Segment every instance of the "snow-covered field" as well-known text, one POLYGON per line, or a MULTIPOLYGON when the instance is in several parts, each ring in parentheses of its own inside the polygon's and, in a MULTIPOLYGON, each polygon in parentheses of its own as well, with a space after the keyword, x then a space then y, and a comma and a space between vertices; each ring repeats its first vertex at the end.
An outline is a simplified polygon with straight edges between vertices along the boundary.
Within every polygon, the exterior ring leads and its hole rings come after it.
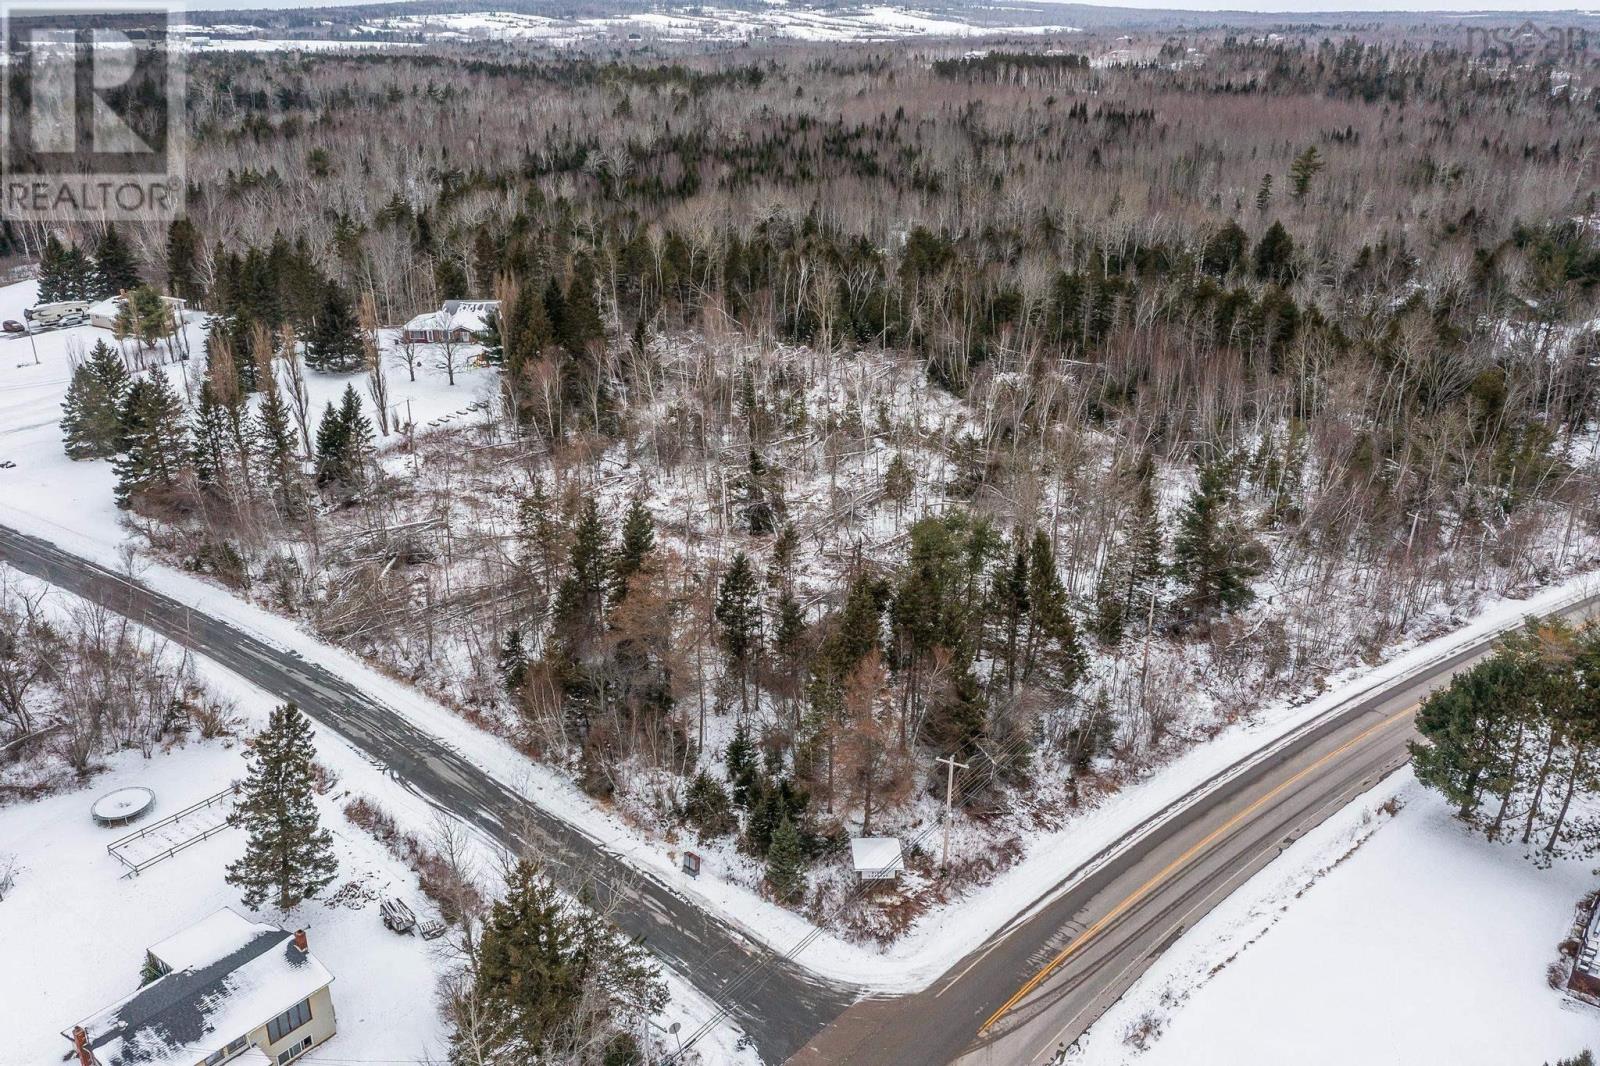
MULTIPOLYGON (((493 40, 556 45, 611 39, 680 42, 732 42, 764 39, 824 42, 881 41, 917 37, 958 38, 981 36, 1050 35, 1080 32, 1074 27, 1056 24, 986 24, 959 16, 939 15, 914 8, 883 4, 849 8, 819 9, 785 0, 772 0, 760 11, 693 5, 667 5, 657 10, 618 16, 562 17, 490 10, 472 12, 379 17, 360 24, 358 33, 415 36, 425 44, 493 40)), ((306 47, 372 46, 378 42, 358 41, 309 42, 210 38, 197 49, 266 50, 306 47)), ((1017 18, 1014 7, 1004 20, 1017 18)))
POLYGON ((1533 1066, 1600 1046, 1600 1010, 1571 1001, 1547 985, 1546 974, 1571 926, 1574 905, 1596 886, 1587 863, 1576 859, 1537 869, 1515 845, 1492 844, 1455 821, 1442 797, 1418 785, 1407 768, 1297 842, 1178 941, 1082 1039, 1067 1061, 1096 1066, 1245 1066, 1451 1063, 1455 1066, 1533 1066))

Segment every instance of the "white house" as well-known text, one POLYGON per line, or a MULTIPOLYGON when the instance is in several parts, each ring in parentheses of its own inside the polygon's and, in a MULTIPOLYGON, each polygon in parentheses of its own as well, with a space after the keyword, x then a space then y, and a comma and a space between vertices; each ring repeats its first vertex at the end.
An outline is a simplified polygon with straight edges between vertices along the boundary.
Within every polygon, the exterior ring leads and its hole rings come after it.
POLYGON ((873 837, 852 838, 851 845, 853 865, 859 882, 895 881, 904 868, 904 861, 901 844, 897 838, 873 837))
POLYGON ((148 966, 161 975, 129 995, 62 1032, 74 1047, 66 1061, 86 1066, 217 1066, 222 1063, 283 1066, 334 1035, 337 1025, 329 988, 334 977, 309 951, 306 934, 251 921, 225 907, 148 949, 148 966))
POLYGON ((402 328, 401 341, 409 343, 443 343, 448 340, 458 343, 469 343, 478 339, 487 330, 489 315, 498 313, 500 301, 492 300, 467 301, 461 300, 450 300, 445 302, 441 310, 416 316, 402 328))

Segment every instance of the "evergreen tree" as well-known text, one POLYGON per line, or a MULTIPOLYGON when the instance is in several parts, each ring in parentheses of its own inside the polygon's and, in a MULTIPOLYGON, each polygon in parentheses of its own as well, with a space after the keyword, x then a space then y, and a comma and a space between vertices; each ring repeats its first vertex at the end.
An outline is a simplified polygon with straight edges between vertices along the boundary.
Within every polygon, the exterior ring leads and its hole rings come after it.
POLYGON ((529 663, 521 629, 513 627, 509 629, 499 651, 497 668, 508 694, 515 694, 521 687, 525 679, 529 663))
POLYGON ((147 349, 153 348, 160 339, 171 334, 174 327, 173 313, 160 293, 149 285, 139 285, 127 291, 124 309, 129 316, 130 332, 147 349))
POLYGON ((803 895, 805 888, 805 879, 801 838, 793 823, 786 815, 773 833, 767 853, 766 878, 776 898, 785 902, 791 902, 803 895))
POLYGON ((749 691, 749 674, 759 641, 760 612, 759 587, 755 573, 745 553, 741 551, 736 553, 729 568, 720 581, 714 612, 722 649, 739 675, 742 711, 747 714, 750 710, 749 691))
POLYGON ((629 580, 645 568, 648 559, 655 547, 655 529, 653 519, 641 496, 636 495, 631 502, 622 524, 620 544, 614 558, 612 577, 612 602, 621 602, 627 594, 629 580))
POLYGON ((455 1004, 451 1060, 457 1066, 491 1066, 541 1062, 592 1061, 576 1057, 581 1049, 608 1048, 606 1062, 638 1062, 624 1031, 665 1007, 667 992, 654 962, 642 946, 621 937, 595 914, 569 904, 527 859, 522 859, 508 872, 506 896, 494 903, 485 921, 465 996, 470 1002, 455 1004))
POLYGON ((218 399, 212 382, 209 378, 202 383, 191 426, 190 457, 194 467, 197 480, 202 487, 221 490, 228 489, 228 467, 231 444, 227 415, 223 405, 218 399))
POLYGON ((162 372, 158 368, 144 378, 134 381, 128 390, 119 414, 118 456, 115 461, 117 480, 115 494, 118 507, 129 508, 135 496, 154 488, 169 488, 175 485, 186 453, 186 443, 182 403, 162 372))
POLYGON ((318 311, 312 320, 305 341, 305 362, 313 369, 330 372, 347 372, 361 368, 364 358, 357 315, 351 299, 342 286, 331 280, 326 283, 318 311))
POLYGON ((48 233, 41 254, 37 299, 39 303, 52 303, 72 298, 72 280, 68 275, 69 270, 67 250, 54 233, 48 233))
POLYGON ((1230 221, 1208 239, 1201 253, 1201 269, 1206 273, 1219 277, 1224 277, 1240 266, 1245 260, 1248 248, 1248 238, 1243 229, 1235 222, 1230 221))
POLYGON ((252 740, 249 752, 250 770, 235 808, 234 818, 245 827, 249 837, 244 855, 227 869, 226 882, 242 889, 243 902, 254 911, 270 899, 278 909, 288 911, 332 883, 338 870, 330 833, 322 828, 314 801, 313 732, 309 722, 291 702, 273 709, 267 728, 252 740))
POLYGON ((176 297, 192 302, 200 299, 202 295, 198 267, 198 234, 192 222, 184 216, 173 220, 168 229, 167 254, 167 289, 176 297))
POLYGON ((117 453, 119 443, 121 410, 130 386, 130 380, 120 356, 102 341, 97 341, 88 358, 75 367, 63 407, 62 428, 66 452, 73 460, 108 458, 117 453))
POLYGON ((702 769, 694 777, 686 790, 684 812, 685 821, 697 829, 701 839, 706 840, 727 834, 733 830, 735 823, 731 798, 722 785, 702 769))
POLYGON ((1298 155, 1291 166, 1291 195, 1296 202, 1303 202, 1308 194, 1312 181, 1325 165, 1316 146, 1311 145, 1298 155))
POLYGON ((254 433, 275 504, 281 514, 287 517, 299 515, 301 508, 300 472, 296 438, 290 409, 272 380, 265 381, 262 399, 256 411, 254 433))
POLYGON ((591 495, 585 502, 575 527, 565 575, 557 593, 554 609, 555 635, 573 661, 582 658, 603 633, 603 614, 608 592, 611 587, 612 559, 609 534, 604 525, 596 499, 591 495))
POLYGON ((109 224, 96 250, 92 286, 92 298, 101 299, 131 291, 140 285, 138 266, 132 250, 124 240, 115 224, 109 224))
POLYGON ((1085 668, 1086 659, 1070 609, 1068 592, 1060 576, 1053 547, 1043 530, 1036 530, 1029 548, 1028 577, 1029 626, 1022 653, 1022 676, 1024 681, 1033 680, 1037 675, 1057 691, 1063 692, 1073 687, 1085 668))
POLYGON ((94 264, 82 249, 74 244, 67 247, 60 257, 58 270, 59 286, 55 300, 89 301, 96 298, 96 284, 94 264))
POLYGON ((1258 573, 1257 550, 1244 531, 1228 519, 1227 511, 1230 499, 1227 463, 1214 462, 1201 465, 1199 484, 1182 511, 1173 547, 1175 573, 1189 586, 1184 605, 1193 616, 1204 617, 1245 607, 1255 598, 1248 581, 1258 573))
POLYGON ((734 803, 742 807, 749 807, 757 784, 759 773, 756 754, 746 722, 741 718, 735 725, 734 733, 727 746, 724 757, 734 803))
POLYGON ((1280 222, 1274 221, 1254 248, 1253 258, 1254 272, 1258 278, 1284 286, 1294 279, 1296 271, 1294 241, 1280 222))
POLYGON ((348 431, 341 419, 337 409, 330 400, 326 405, 319 421, 315 447, 316 455, 316 482, 319 487, 329 485, 342 480, 348 463, 348 431))

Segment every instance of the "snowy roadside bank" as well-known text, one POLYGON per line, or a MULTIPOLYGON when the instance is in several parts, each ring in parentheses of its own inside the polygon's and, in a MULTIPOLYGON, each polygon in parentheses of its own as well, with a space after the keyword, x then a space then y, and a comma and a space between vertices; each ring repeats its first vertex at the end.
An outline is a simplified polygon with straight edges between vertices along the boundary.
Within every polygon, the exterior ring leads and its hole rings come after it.
POLYGON ((1081 1039, 1066 1061, 1091 1066, 1223 1066, 1263 1066, 1288 1061, 1324 1066, 1357 1062, 1448 1062, 1471 1066, 1552 1061, 1600 1043, 1600 1011, 1573 1004, 1547 985, 1545 972, 1570 925, 1573 904, 1594 887, 1586 862, 1571 859, 1538 870, 1515 847, 1490 843, 1458 824, 1442 798, 1417 784, 1407 768, 1379 785, 1298 841, 1179 939, 1081 1039))

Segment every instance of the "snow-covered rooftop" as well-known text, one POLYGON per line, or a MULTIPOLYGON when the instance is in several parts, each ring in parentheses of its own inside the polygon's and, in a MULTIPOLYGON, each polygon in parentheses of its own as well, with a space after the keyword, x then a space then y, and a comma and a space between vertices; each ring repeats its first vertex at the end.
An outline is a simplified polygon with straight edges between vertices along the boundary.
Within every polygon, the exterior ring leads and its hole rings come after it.
POLYGON ((470 333, 480 333, 486 329, 489 315, 498 309, 498 301, 476 301, 450 300, 445 302, 441 310, 418 315, 407 323, 404 328, 408 331, 451 331, 464 330, 470 333))
POLYGON ((900 840, 892 837, 863 837, 852 839, 851 846, 854 869, 859 875, 869 878, 891 878, 903 870, 904 864, 900 840))
MULTIPOLYGON (((332 975, 309 953, 295 948, 292 933, 271 925, 251 921, 226 907, 150 948, 151 953, 172 971, 79 1023, 88 1035, 88 1042, 102 1066, 189 1066, 263 1024, 332 982, 332 975)), ((72 1026, 62 1033, 71 1040, 72 1026)))

